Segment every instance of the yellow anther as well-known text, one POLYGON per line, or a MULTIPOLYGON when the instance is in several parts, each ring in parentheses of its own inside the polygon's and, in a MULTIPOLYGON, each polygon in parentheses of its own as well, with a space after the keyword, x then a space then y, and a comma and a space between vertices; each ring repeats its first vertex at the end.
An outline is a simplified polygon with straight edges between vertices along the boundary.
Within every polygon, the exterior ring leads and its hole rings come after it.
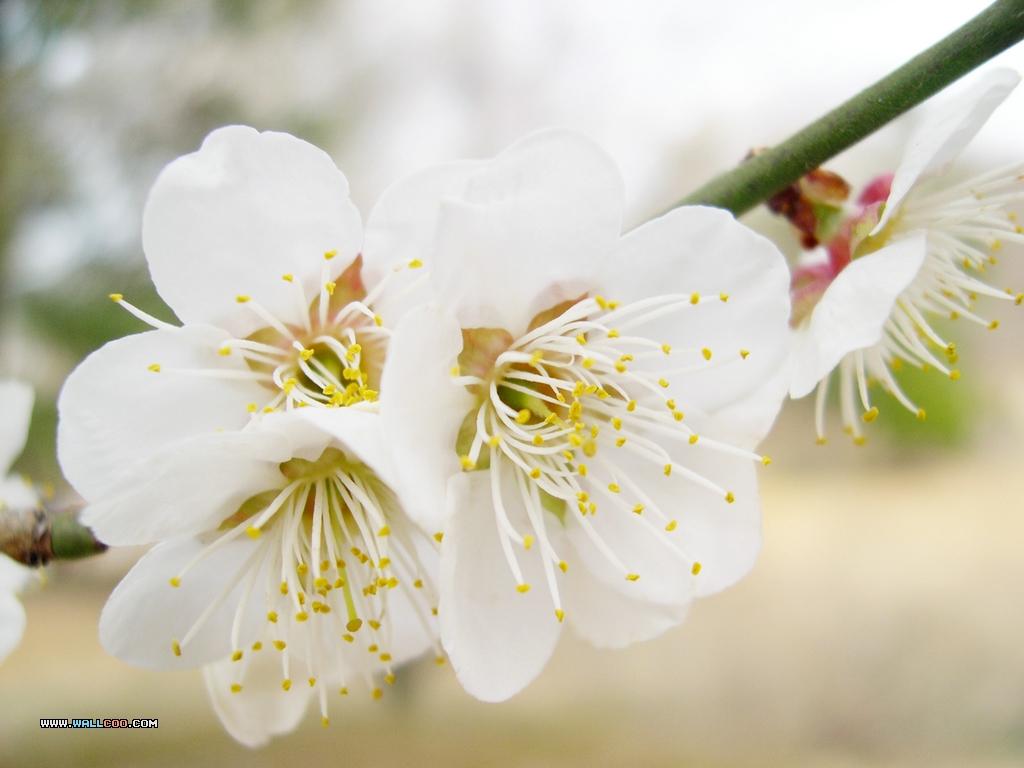
POLYGON ((615 338, 619 338, 621 334, 620 333, 619 329, 613 328, 607 332, 607 338, 613 339, 615 338))
POLYGON ((286 692, 291 690, 292 685, 292 681, 286 678, 282 680, 281 685, 282 690, 286 692))
POLYGON ((218 350, 218 355, 223 356, 230 356, 232 351, 229 346, 221 346, 218 350))
POLYGON ((472 458, 467 455, 460 456, 460 461, 462 468, 466 471, 470 471, 474 469, 476 465, 472 458))
POLYGON ((992 320, 988 325, 988 329, 991 330, 996 330, 999 326, 999 321, 997 320, 992 320))
POLYGON ((670 476, 672 471, 672 465, 672 463, 665 464, 663 468, 663 472, 665 476, 670 476))
POLYGON ((237 303, 242 304, 249 302, 251 299, 251 297, 247 295, 237 295, 235 299, 237 303))
POLYGON ((949 378, 954 381, 959 380, 961 375, 959 369, 954 369, 949 372, 949 378))
POLYGON ((500 435, 492 435, 488 440, 488 445, 492 448, 497 448, 501 441, 500 435))
POLYGON ((324 252, 323 257, 325 260, 332 260, 337 254, 337 250, 333 249, 324 252))
POLYGON ((535 467, 530 471, 529 476, 533 479, 539 479, 542 473, 539 467, 535 467))
POLYGON ((385 676, 385 682, 389 685, 394 685, 395 681, 396 681, 396 677, 394 673, 389 672, 385 676))
POLYGON ((461 367, 457 364, 452 366, 449 372, 451 376, 456 377, 461 374, 461 367))
POLYGON ((571 433, 566 437, 572 446, 576 447, 580 447, 583 445, 584 441, 582 437, 575 433, 571 433))
POLYGON ((750 351, 746 349, 740 349, 739 353, 742 359, 746 359, 750 356, 750 351))
POLYGON ((678 525, 677 521, 673 519, 668 522, 665 526, 665 531, 670 532, 674 531, 678 525))
POLYGON ((680 422, 685 418, 685 414, 681 411, 674 411, 672 415, 675 421, 680 422))
POLYGON ((658 381, 659 386, 663 388, 667 388, 670 386, 670 382, 664 378, 660 378, 658 381))
POLYGON ((872 406, 869 410, 865 411, 862 415, 863 422, 869 423, 877 419, 879 412, 878 408, 876 406, 872 406))
POLYGON ((443 539, 444 535, 443 532, 437 532, 433 534, 433 537, 436 542, 441 543, 443 539))
POLYGON ((670 344, 664 343, 660 346, 662 351, 666 356, 670 354, 672 349, 670 344))
POLYGON ((602 310, 607 310, 609 305, 606 299, 602 295, 598 295, 594 297, 595 301, 602 310))
POLYGON ((324 284, 324 288, 326 292, 329 296, 333 296, 336 289, 336 282, 333 281, 329 281, 324 284))
POLYGON ((237 650, 232 653, 231 658, 232 662, 239 662, 243 657, 243 653, 241 650, 237 650))
POLYGON ((1021 304, 1024 303, 1024 292, 1016 296, 1013 303, 1017 306, 1023 305, 1021 304))
POLYGON ((578 473, 582 476, 587 476, 588 472, 588 468, 586 464, 582 463, 577 465, 577 469, 578 473))
POLYGON ((690 302, 693 306, 700 302, 700 294, 697 292, 693 292, 690 297, 690 302))
POLYGON ((282 275, 282 280, 289 283, 293 282, 295 276, 291 273, 286 273, 282 275))
POLYGON ((353 643, 355 639, 353 635, 348 633, 342 634, 342 638, 345 642, 349 643, 353 643))
POLYGON ((563 610, 559 608, 554 611, 556 618, 559 623, 563 622, 565 614, 563 610))
POLYGON ((598 448, 597 443, 593 440, 585 440, 582 445, 582 450, 584 454, 588 457, 593 457, 597 452, 598 448))
POLYGON ((119 293, 112 293, 107 296, 110 300, 116 303, 123 301, 123 294, 119 293))
POLYGON ((705 360, 710 360, 712 357, 712 352, 709 348, 705 347, 706 348, 702 348, 701 353, 705 360))
POLYGON ((258 411, 258 405, 255 403, 248 403, 246 408, 249 413, 254 413, 258 411))
POLYGON ((627 412, 635 412, 637 405, 637 400, 628 400, 626 407, 627 412))
POLYGON ((638 503, 632 508, 632 512, 637 515, 641 515, 645 508, 643 504, 638 503))
POLYGON ((339 695, 346 696, 349 694, 348 688, 346 687, 341 687, 339 690, 339 695))
POLYGON ((294 615, 295 620, 301 623, 307 621, 309 617, 305 611, 299 611, 294 615))
POLYGON ((321 719, 321 726, 325 728, 329 726, 329 718, 325 716, 324 715, 321 719))
POLYGON ((695 561, 692 565, 691 570, 691 574, 695 576, 701 572, 702 568, 702 564, 695 561))
POLYGON ((690 445, 692 445, 696 444, 699 440, 699 435, 695 433, 690 435, 688 441, 690 445))
POLYGON ((282 581, 280 585, 279 590, 282 595, 287 595, 289 591, 288 585, 286 581, 282 581))
POLYGON ((233 683, 230 687, 231 693, 236 694, 240 693, 242 690, 242 685, 238 683, 233 683))
POLYGON ((735 499, 734 493, 730 491, 725 494, 725 501, 728 503, 734 503, 735 499))
POLYGON ((866 444, 866 437, 858 435, 854 437, 853 441, 855 446, 862 446, 866 444))
POLYGON ((818 436, 815 441, 816 445, 821 446, 823 446, 827 444, 827 439, 823 436, 818 436))
POLYGON ((423 588, 423 580, 418 578, 414 580, 413 584, 414 588, 419 589, 423 588))
POLYGON ((532 441, 535 446, 540 446, 544 444, 544 436, 538 433, 534 435, 532 441))
POLYGON ((363 622, 360 618, 354 618, 349 620, 346 624, 346 629, 350 632, 354 633, 358 631, 362 626, 363 622))
MULTIPOLYGON (((390 535, 390 529, 388 525, 384 525, 378 530, 377 535, 379 537, 386 537, 390 535)), ((385 567, 382 563, 381 567, 385 567)))
POLYGON ((161 365, 157 363, 153 363, 146 367, 150 372, 159 373, 161 370, 161 365))
MULTIPOLYGON (((297 565, 296 570, 299 575, 305 575, 309 569, 308 565, 304 562, 301 562, 297 565)), ((300 594, 300 603, 304 597, 300 594)))
POLYGON ((627 581, 635 582, 640 578, 639 574, 635 573, 628 573, 625 577, 627 581))
POLYGON ((258 539, 261 535, 261 530, 254 526, 248 526, 246 530, 247 537, 254 539, 258 539))
POLYGON ((171 646, 172 652, 176 657, 180 657, 182 654, 182 650, 179 641, 173 639, 171 646))
POLYGON ((767 467, 768 466, 772 463, 772 459, 768 456, 766 455, 761 458, 763 466, 767 467))
POLYGON ((531 535, 527 535, 523 537, 523 545, 525 550, 530 550, 534 542, 534 537, 531 535))
MULTIPOLYGON (((300 352, 300 356, 303 361, 308 361, 314 356, 315 352, 313 349, 305 348, 300 352)), ((324 392, 328 395, 329 393, 324 392)))
POLYGON ((530 589, 530 585, 526 583, 521 583, 516 586, 517 593, 518 591, 521 595, 527 593, 530 589))
POLYGON ((526 424, 530 419, 532 414, 529 409, 523 408, 517 414, 515 419, 517 423, 522 424, 526 424))
POLYGON ((277 651, 284 651, 287 647, 287 643, 282 640, 273 640, 272 643, 277 651))
POLYGON ((414 258, 408 262, 408 268, 415 269, 423 267, 423 262, 418 258, 414 258))
POLYGON ((628 440, 624 437, 620 437, 615 440, 615 445, 620 448, 624 446, 628 440))
POLYGON ((586 335, 583 333, 578 333, 575 337, 575 339, 579 345, 583 346, 586 345, 587 341, 586 335))
POLYGON ((374 700, 380 700, 383 696, 383 691, 379 688, 373 688, 371 695, 374 700))
POLYGON ((378 314, 374 314, 373 318, 375 326, 380 327, 383 325, 383 320, 382 316, 378 314))
POLYGON ((317 681, 315 677, 309 677, 307 682, 308 682, 309 687, 315 687, 317 681))
POLYGON ((267 414, 274 413, 276 409, 271 406, 265 406, 263 409, 263 413, 267 414))
POLYGON ((257 641, 252 644, 251 649, 254 652, 258 652, 262 650, 263 646, 262 642, 257 641))
POLYGON ((584 358, 582 361, 582 366, 586 369, 591 369, 594 365, 596 361, 592 358, 584 358))
POLYGON ((607 486, 609 491, 616 494, 621 492, 620 486, 616 483, 612 482, 607 486))
POLYGON ((924 408, 919 408, 916 414, 916 418, 920 421, 925 421, 927 418, 927 414, 924 408))
POLYGON ((169 579, 169 583, 171 587, 177 588, 181 586, 181 581, 180 577, 174 576, 169 579))
POLYGON ((614 365, 615 370, 619 373, 624 373, 628 370, 626 364, 618 360, 614 365))
POLYGON ((559 569, 564 573, 566 573, 568 569, 568 565, 566 561, 562 560, 558 564, 559 569))
POLYGON ((724 292, 723 292, 719 294, 719 298, 723 303, 728 301, 729 299, 729 294, 724 292))

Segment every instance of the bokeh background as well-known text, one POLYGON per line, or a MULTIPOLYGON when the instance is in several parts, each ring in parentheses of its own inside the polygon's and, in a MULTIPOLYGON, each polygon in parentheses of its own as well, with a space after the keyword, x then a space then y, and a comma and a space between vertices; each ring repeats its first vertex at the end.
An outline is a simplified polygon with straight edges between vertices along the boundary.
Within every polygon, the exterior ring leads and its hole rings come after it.
MULTIPOLYGON (((853 448, 837 432, 826 448, 815 447, 809 403, 789 403, 765 449, 776 461, 762 476, 766 542, 759 566, 740 586, 697 605, 685 626, 625 652, 598 652, 568 638, 539 681, 507 705, 482 705, 460 692, 448 669, 412 665, 381 703, 357 698, 335 708, 328 731, 310 719, 300 732, 253 754, 221 732, 197 674, 135 670, 105 656, 96 639, 96 620, 105 597, 139 552, 115 551, 90 562, 51 566, 42 587, 24 597, 30 621, 24 644, 0 667, 0 766, 271 766, 284 760, 374 766, 1011 766, 1024 764, 1024 471, 1024 309, 991 310, 1003 323, 996 334, 965 325, 948 328, 962 348, 963 380, 954 384, 937 375, 912 377, 907 386, 929 410, 929 421, 920 425, 883 396, 867 447, 853 448), (160 717, 158 732, 40 731, 39 717, 160 717)), ((56 487, 58 501, 73 502, 54 459, 55 398, 65 374, 89 351, 140 326, 105 298, 116 290, 160 317, 171 318, 150 286, 140 246, 140 214, 148 187, 164 163, 195 148, 213 127, 240 122, 294 133, 328 149, 348 176, 364 214, 388 182, 419 167, 456 157, 491 155, 528 130, 554 124, 582 129, 605 145, 621 164, 630 198, 629 223, 643 221, 759 145, 774 143, 966 21, 987 4, 971 0, 835 3, 794 0, 724 2, 544 0, 137 0, 122 2, 2 0, 0 9, 0 375, 28 379, 39 393, 30 444, 16 468, 56 487)), ((1024 91, 1009 99, 962 159, 963 173, 1024 158, 1024 91)), ((857 183, 897 164, 902 140, 919 115, 910 114, 831 164, 857 183)), ((1009 252, 995 274, 999 285, 1024 286, 1024 254, 1009 252)), ((794 248, 786 228, 757 211, 746 221, 794 248)), ((1024 70, 1024 50, 1012 50, 999 60, 1024 70)))

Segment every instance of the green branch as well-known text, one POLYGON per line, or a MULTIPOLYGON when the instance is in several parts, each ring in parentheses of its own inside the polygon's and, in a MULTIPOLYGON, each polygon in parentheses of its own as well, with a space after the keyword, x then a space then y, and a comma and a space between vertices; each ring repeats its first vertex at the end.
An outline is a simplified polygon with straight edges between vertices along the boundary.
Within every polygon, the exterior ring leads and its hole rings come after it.
POLYGON ((714 179, 686 197, 678 205, 709 205, 727 209, 738 215, 754 207, 790 185, 809 172, 1024 38, 1024 0, 999 0, 970 21, 878 82, 861 92, 782 143, 752 158, 736 168, 714 179))

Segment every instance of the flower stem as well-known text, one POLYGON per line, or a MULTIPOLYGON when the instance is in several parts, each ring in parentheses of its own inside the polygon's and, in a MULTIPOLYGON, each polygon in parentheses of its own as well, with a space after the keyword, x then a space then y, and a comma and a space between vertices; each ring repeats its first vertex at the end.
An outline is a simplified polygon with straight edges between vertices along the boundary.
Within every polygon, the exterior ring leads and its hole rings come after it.
POLYGON ((96 539, 90 530, 81 524, 72 512, 52 512, 42 507, 25 508, 1 507, 0 512, 0 552, 26 565, 41 566, 54 559, 66 560, 83 558, 103 552, 108 548, 96 539))
POLYGON ((1024 38, 1024 0, 999 0, 948 36, 780 144, 763 152, 709 182, 683 199, 677 205, 708 205, 727 209, 738 215, 761 203, 825 162, 1024 38))

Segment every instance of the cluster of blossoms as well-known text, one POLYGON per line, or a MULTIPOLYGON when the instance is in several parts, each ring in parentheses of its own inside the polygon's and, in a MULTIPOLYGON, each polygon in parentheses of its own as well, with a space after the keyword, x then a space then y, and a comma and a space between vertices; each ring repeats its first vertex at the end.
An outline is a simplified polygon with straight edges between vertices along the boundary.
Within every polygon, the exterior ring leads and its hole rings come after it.
POLYGON ((957 377, 932 349, 957 354, 926 319, 939 310, 990 325, 971 309, 977 295, 1022 299, 990 287, 977 276, 1003 241, 1022 239, 1006 207, 1020 201, 1019 167, 950 186, 939 175, 1017 80, 1001 70, 982 80, 916 140, 896 176, 874 182, 822 248, 822 259, 791 274, 777 247, 718 209, 683 207, 622 234, 623 182, 603 150, 573 132, 549 131, 527 136, 490 160, 444 164, 410 176, 386 191, 363 227, 344 176, 324 152, 292 136, 235 126, 213 132, 198 151, 175 160, 159 175, 144 211, 143 242, 153 281, 181 325, 158 320, 114 293, 110 298, 152 329, 110 343, 87 358, 69 378, 60 397, 59 454, 66 477, 87 502, 82 519, 108 545, 153 545, 114 591, 100 618, 100 640, 117 658, 156 669, 202 667, 214 707, 232 736, 252 746, 295 727, 312 701, 327 726, 332 700, 361 688, 379 699, 403 662, 426 653, 450 662, 461 684, 480 700, 499 701, 516 694, 540 674, 565 626, 597 647, 620 647, 656 636, 683 621, 691 601, 732 585, 751 569, 761 544, 756 471, 770 460, 756 451, 787 394, 799 398, 817 387, 819 437, 829 378, 837 367, 844 424, 858 440, 855 391, 868 421, 878 414, 867 394, 872 379, 921 416, 891 375, 898 362, 926 364, 957 377))
POLYGON ((954 381, 959 379, 957 344, 944 337, 935 326, 935 319, 966 320, 995 331, 999 322, 982 317, 974 306, 981 297, 1022 305, 1024 293, 993 286, 984 275, 1006 243, 1024 243, 1024 232, 1018 222, 1016 209, 1024 203, 1023 164, 1000 168, 960 182, 950 178, 949 166, 1021 79, 1015 72, 997 68, 977 78, 958 97, 942 105, 913 134, 897 172, 877 177, 861 192, 856 204, 813 262, 793 271, 793 291, 795 336, 790 393, 796 399, 816 390, 816 427, 819 444, 825 441, 824 414, 830 379, 837 373, 843 427, 859 445, 865 441, 860 422, 872 422, 880 412, 870 399, 869 384, 875 382, 921 420, 927 411, 904 393, 893 374, 904 364, 937 370, 954 381))

